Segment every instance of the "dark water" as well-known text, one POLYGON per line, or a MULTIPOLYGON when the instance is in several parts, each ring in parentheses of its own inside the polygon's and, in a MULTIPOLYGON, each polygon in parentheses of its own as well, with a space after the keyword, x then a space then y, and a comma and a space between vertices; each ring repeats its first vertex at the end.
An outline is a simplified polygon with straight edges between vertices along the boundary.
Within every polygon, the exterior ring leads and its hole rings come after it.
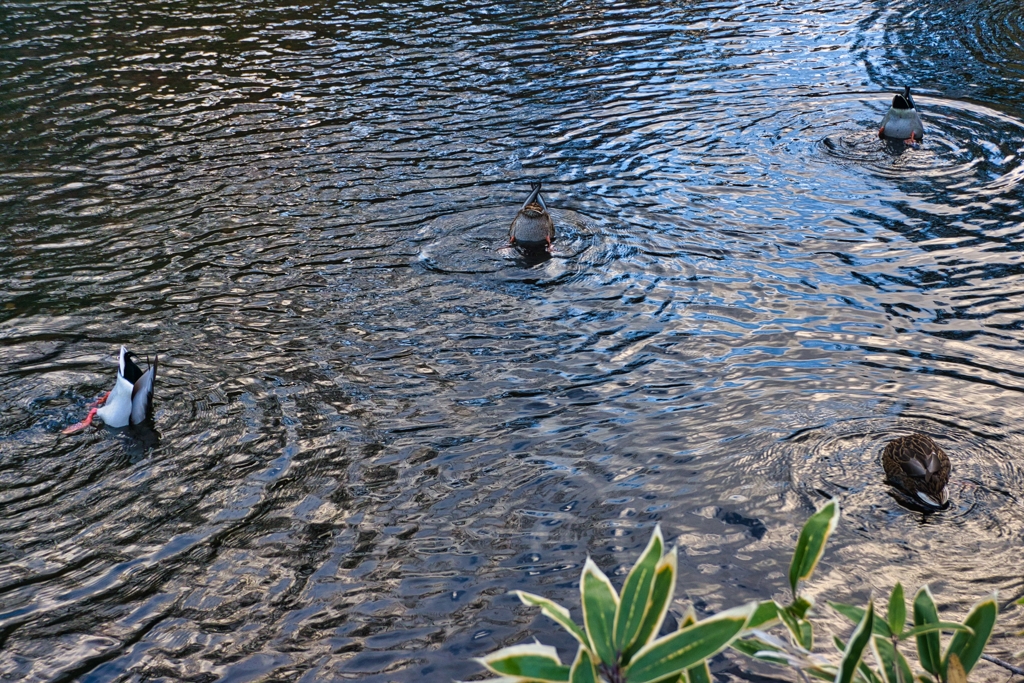
MULTIPOLYGON (((623 573, 658 522, 681 548, 677 614, 692 602, 703 613, 782 593, 789 555, 800 524, 828 496, 839 495, 845 515, 810 593, 851 602, 928 582, 951 619, 995 589, 1003 602, 1024 593, 1021 546, 1024 529, 1024 271, 1021 206, 1024 144, 1024 13, 1018 3, 517 2, 454 10, 446 3, 20 1, 0 5, 0 673, 8 680, 451 680, 480 674, 471 658, 534 636, 570 649, 556 627, 506 594, 518 587, 576 604, 575 585, 585 557, 623 573), (901 508, 883 483, 877 456, 886 439, 916 431, 930 433, 954 459, 950 510, 928 516, 901 508), (119 344, 161 358, 154 428, 61 435, 112 382, 119 344), (554 259, 529 268, 497 251, 531 180, 543 180, 560 235, 554 259), (893 91, 912 82, 928 132, 918 149, 887 149, 874 135, 893 91)), ((988 651, 1006 658, 1020 650, 1024 618, 1008 609, 988 651)), ((772 671, 722 659, 714 667, 728 679, 772 671)), ((971 680, 1006 679, 984 663, 971 680)))

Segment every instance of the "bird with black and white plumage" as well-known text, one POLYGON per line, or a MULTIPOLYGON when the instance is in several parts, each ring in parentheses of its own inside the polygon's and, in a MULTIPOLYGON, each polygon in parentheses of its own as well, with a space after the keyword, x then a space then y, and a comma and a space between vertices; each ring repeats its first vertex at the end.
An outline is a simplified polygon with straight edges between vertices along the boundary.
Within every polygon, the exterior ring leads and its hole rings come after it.
POLYGON ((908 144, 913 144, 922 140, 924 133, 923 123, 912 98, 910 86, 905 86, 903 93, 894 96, 890 107, 882 121, 879 131, 879 138, 901 140, 908 144))
POLYGON ((154 357, 153 361, 144 372, 132 359, 139 357, 122 345, 119 356, 119 367, 114 387, 92 405, 86 419, 63 430, 63 434, 71 434, 83 430, 91 424, 94 418, 100 418, 107 426, 118 428, 142 423, 152 415, 154 385, 158 363, 158 357, 154 357))

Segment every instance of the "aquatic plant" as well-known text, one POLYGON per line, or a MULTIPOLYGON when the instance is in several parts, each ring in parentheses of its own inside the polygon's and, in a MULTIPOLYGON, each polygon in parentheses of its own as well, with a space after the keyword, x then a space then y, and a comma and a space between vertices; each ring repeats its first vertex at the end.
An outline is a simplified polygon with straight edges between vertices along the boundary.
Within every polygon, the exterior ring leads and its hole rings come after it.
POLYGON ((676 548, 664 552, 664 540, 659 526, 618 592, 589 556, 579 582, 584 625, 576 625, 566 608, 546 598, 516 590, 521 602, 533 606, 567 630, 579 643, 572 665, 563 664, 555 648, 537 643, 507 647, 477 660, 504 683, 644 683, 658 681, 674 683, 711 683, 707 659, 729 647, 761 661, 795 668, 805 681, 810 677, 841 683, 961 683, 979 660, 993 630, 998 612, 994 597, 982 600, 971 610, 962 624, 942 621, 927 585, 918 591, 912 603, 912 627, 907 626, 907 609, 902 585, 898 583, 891 592, 885 619, 876 612, 873 600, 864 608, 833 602, 828 605, 857 624, 848 641, 832 638, 840 654, 837 663, 814 651, 814 628, 809 619, 815 600, 800 593, 800 584, 811 576, 840 517, 838 500, 833 499, 807 521, 799 536, 788 573, 793 600, 785 605, 773 600, 753 602, 698 621, 691 608, 675 632, 658 637, 674 591, 677 567, 676 548), (924 671, 915 675, 899 645, 914 640, 919 662, 924 671), (767 630, 782 623, 789 638, 775 637, 767 630), (941 647, 940 631, 954 632, 944 651, 941 647), (863 658, 869 648, 874 656, 874 668, 863 658))

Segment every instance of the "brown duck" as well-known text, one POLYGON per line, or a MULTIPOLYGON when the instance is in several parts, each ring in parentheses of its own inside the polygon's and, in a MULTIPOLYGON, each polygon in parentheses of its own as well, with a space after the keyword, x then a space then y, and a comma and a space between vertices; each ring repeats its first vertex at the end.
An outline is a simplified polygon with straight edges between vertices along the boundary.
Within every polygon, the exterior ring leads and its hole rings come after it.
POLYGON ((933 508, 943 508, 948 502, 948 483, 951 466, 949 458, 943 451, 930 437, 919 433, 895 439, 886 445, 882 454, 882 462, 888 481, 910 496, 933 508))
POLYGON ((540 193, 541 184, 532 184, 532 191, 513 221, 509 229, 510 244, 515 246, 525 251, 547 251, 555 238, 555 233, 553 223, 547 211, 545 203, 540 193))

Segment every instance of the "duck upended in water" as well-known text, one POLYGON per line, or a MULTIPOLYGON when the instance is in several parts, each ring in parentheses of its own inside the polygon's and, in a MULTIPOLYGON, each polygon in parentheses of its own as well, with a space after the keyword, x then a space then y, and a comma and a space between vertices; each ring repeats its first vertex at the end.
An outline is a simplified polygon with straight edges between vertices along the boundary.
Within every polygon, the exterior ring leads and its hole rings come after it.
POLYGON ((143 423, 152 413, 153 390, 159 357, 155 358, 144 373, 132 360, 139 357, 122 346, 120 350, 118 372, 114 387, 96 402, 84 420, 63 430, 64 434, 75 433, 89 426, 95 417, 99 417, 106 425, 116 428, 143 423))
POLYGON ((882 464, 888 480, 916 501, 922 502, 930 508, 943 508, 948 502, 948 483, 951 466, 949 458, 937 444, 927 435, 915 434, 895 439, 888 443, 882 452, 882 464))
POLYGON ((924 133, 923 123, 915 106, 910 90, 910 86, 905 86, 904 93, 895 95, 890 108, 883 119, 879 131, 879 137, 884 138, 902 140, 908 144, 922 141, 924 133))
POLYGON ((543 199, 540 193, 541 183, 532 184, 532 191, 512 222, 509 232, 510 244, 525 252, 534 252, 547 251, 555 238, 554 226, 543 199))

